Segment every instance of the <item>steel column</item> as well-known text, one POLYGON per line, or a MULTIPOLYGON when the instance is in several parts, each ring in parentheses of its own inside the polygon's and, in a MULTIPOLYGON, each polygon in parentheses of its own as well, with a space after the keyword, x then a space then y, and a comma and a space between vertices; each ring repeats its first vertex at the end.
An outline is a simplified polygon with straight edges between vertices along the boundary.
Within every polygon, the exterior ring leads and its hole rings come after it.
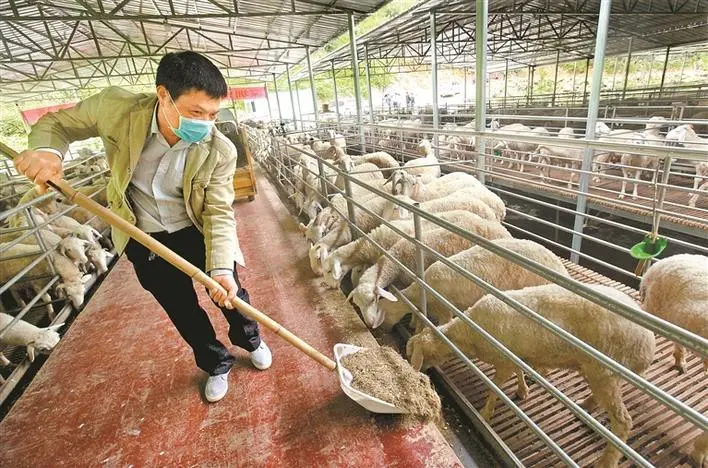
POLYGON ((272 75, 274 87, 274 93, 276 98, 276 102, 278 110, 279 121, 282 122, 283 118, 282 117, 282 113, 281 106, 279 98, 279 93, 277 85, 276 75, 274 72, 272 75))
POLYGON ((371 75, 369 65, 369 59, 368 46, 369 45, 365 44, 365 69, 367 86, 369 109, 370 117, 369 121, 373 124, 375 120, 374 117, 374 113, 372 93, 371 79, 371 75))
POLYGON ((531 104, 530 103, 533 98, 534 85, 535 71, 536 66, 534 65, 535 66, 530 66, 529 87, 529 91, 527 94, 527 104, 531 104))
POLYGON ((308 70, 311 91, 311 95, 312 99, 314 112, 315 128, 318 129, 319 127, 319 123, 318 106, 317 102, 315 85, 314 81, 314 77, 312 69, 309 45, 306 49, 306 55, 308 70))
POLYGON ((590 57, 586 58, 586 69, 584 81, 583 92, 583 105, 586 101, 587 90, 588 80, 590 62, 590 57))
POLYGON ((508 83, 509 61, 507 58, 505 61, 505 66, 504 85, 503 106, 505 109, 507 104, 508 83))
MULTIPOLYGON (((475 40, 476 66, 475 127, 476 131, 481 132, 485 131, 486 125, 486 89, 485 85, 487 68, 487 33, 488 11, 488 0, 476 0, 476 23, 475 40)), ((485 138, 481 137, 477 137, 476 142, 477 164, 477 177, 483 185, 485 182, 485 138)))
POLYGON ((622 95, 622 99, 626 98, 625 97, 628 84, 628 79, 630 70, 630 66, 632 55, 633 37, 629 37, 629 41, 626 66, 625 67, 625 75, 623 84, 622 95))
POLYGON ((554 74, 554 78, 553 89, 551 107, 555 106, 556 96, 558 77, 559 64, 560 54, 560 50, 557 50, 556 57, 555 69, 554 74))
POLYGON ((295 83, 296 98, 297 96, 298 112, 300 121, 300 125, 302 130, 305 130, 305 126, 303 118, 302 108, 300 96, 299 83, 297 80, 295 83))
MULTIPOLYGON (((611 6, 611 0, 601 0, 594 55, 594 66, 591 90, 586 125, 586 139, 591 140, 595 139, 595 129, 599 105, 604 60, 611 6)), ((593 150, 587 147, 584 151, 579 181, 579 186, 574 223, 574 232, 572 240, 572 249, 581 252, 582 234, 587 204, 587 194, 591 175, 593 150)), ((579 264, 579 255, 572 251, 570 260, 579 264)))
POLYGON ((297 121, 295 110, 295 102, 293 94, 290 73, 290 66, 286 64, 286 72, 289 92, 290 96, 292 113, 292 118, 295 130, 299 129, 298 128, 297 121))
POLYGON ((662 93, 665 81, 665 77, 669 59, 671 46, 667 46, 666 51, 662 72, 660 84, 660 94, 662 93))
POLYGON ((271 103, 269 94, 267 88, 267 86, 264 82, 263 88, 264 86, 264 90, 266 97, 268 110, 269 120, 272 121, 271 103))
POLYGON ((360 81, 356 39, 354 19, 352 13, 348 13, 348 28, 350 44, 350 53, 352 64, 353 77, 357 116, 357 121, 361 147, 363 152, 365 145, 365 139, 362 124, 361 102, 360 81))
MULTIPOLYGON (((437 55, 436 38, 437 34, 436 27, 436 14, 435 10, 430 10, 430 39, 431 61, 432 96, 433 116, 433 129, 438 131, 439 127, 438 87, 438 70, 437 55)), ((433 138, 434 152, 436 157, 439 157, 439 135, 434 133, 433 138)))
POLYGON ((335 106, 337 121, 338 126, 341 125, 341 120, 339 108, 337 84, 336 79, 334 63, 334 59, 331 62, 331 69, 333 84, 334 95, 335 101, 335 106))

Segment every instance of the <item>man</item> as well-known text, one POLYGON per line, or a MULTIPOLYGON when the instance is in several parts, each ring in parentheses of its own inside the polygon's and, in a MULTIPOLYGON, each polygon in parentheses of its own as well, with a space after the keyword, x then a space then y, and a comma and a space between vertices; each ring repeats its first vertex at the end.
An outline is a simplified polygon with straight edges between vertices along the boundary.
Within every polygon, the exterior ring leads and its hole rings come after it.
MULTIPOLYGON (((248 303, 248 294, 239 284, 235 261, 243 265, 243 257, 239 248, 232 205, 234 195, 232 183, 237 157, 235 146, 215 128, 214 121, 228 89, 222 74, 207 58, 190 51, 164 55, 157 69, 156 94, 133 94, 119 88, 109 88, 79 103, 73 108, 46 115, 35 124, 29 137, 29 150, 22 153, 16 163, 17 168, 38 185, 40 191, 46 190, 45 181, 62 177, 62 157, 71 142, 97 136, 102 138, 111 171, 111 177, 107 186, 107 197, 112 210, 210 274, 227 292, 210 291, 210 296, 220 307, 230 326, 229 337, 232 343, 250 352, 251 361, 256 368, 263 370, 271 366, 271 352, 260 338, 257 323, 226 307, 227 302, 237 296, 248 303)), ((199 305, 191 279, 123 233, 114 229, 112 235, 117 251, 124 251, 133 264, 140 284, 156 298, 186 342, 192 347, 197 365, 209 375, 204 390, 208 402, 220 401, 229 389, 227 377, 235 359, 219 341, 206 313, 199 305)))

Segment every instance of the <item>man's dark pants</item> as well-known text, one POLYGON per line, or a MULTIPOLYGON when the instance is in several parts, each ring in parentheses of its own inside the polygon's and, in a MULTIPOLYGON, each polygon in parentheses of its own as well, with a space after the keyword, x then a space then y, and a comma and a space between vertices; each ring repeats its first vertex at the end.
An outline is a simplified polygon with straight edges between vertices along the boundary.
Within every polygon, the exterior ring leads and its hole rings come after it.
MULTIPOLYGON (((211 375, 223 374, 231 368, 235 359, 221 342, 217 340, 214 329, 204 309, 199 305, 197 295, 190 278, 182 272, 158 256, 154 255, 145 247, 131 239, 126 248, 126 255, 133 264, 139 281, 142 287, 153 295, 163 308, 185 341, 192 347, 198 367, 211 375)), ((172 233, 163 232, 151 234, 154 238, 164 244, 191 263, 203 270, 205 265, 205 252, 204 237, 196 227, 192 226, 172 233)), ((248 351, 254 351, 260 344, 260 340, 257 322, 245 317, 237 311, 223 308, 222 311, 230 326, 228 335, 232 343, 248 351)), ((239 288, 237 296, 246 302, 250 302, 247 291, 241 287, 234 264, 234 277, 239 288)))

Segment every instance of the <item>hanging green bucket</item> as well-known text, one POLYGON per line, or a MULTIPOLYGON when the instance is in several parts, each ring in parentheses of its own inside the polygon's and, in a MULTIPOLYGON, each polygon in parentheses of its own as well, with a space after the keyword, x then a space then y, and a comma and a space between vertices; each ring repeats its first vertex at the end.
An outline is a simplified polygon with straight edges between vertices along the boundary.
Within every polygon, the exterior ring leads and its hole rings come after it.
POLYGON ((645 260, 653 258, 661 254, 668 244, 668 240, 664 237, 657 237, 654 241, 649 233, 647 234, 643 241, 633 246, 630 251, 632 257, 639 260, 645 260))

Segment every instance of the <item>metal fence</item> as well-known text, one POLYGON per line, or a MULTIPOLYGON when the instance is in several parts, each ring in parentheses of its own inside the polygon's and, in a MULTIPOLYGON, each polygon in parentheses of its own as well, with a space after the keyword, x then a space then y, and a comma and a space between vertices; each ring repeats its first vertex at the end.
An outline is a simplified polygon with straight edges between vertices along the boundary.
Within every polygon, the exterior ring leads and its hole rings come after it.
MULTIPOLYGON (((577 420, 582 422, 639 466, 651 466, 655 454, 646 452, 642 445, 629 445, 566 395, 562 387, 517 357, 502 343, 424 281, 424 254, 446 265, 459 275, 496 297, 541 328, 549 331, 585 356, 597 361, 675 414, 684 432, 693 438, 708 428, 708 420, 702 412, 707 411, 708 391, 704 385, 694 385, 699 398, 688 401, 676 397, 664 384, 636 374, 473 273, 450 261, 421 241, 420 221, 424 220, 449 231, 510 261, 667 339, 685 346, 704 358, 708 355, 708 340, 642 311, 600 293, 574 278, 569 278, 484 238, 445 221, 437 215, 401 201, 392 195, 358 180, 328 159, 308 153, 317 163, 318 171, 305 167, 295 172, 303 148, 291 144, 282 138, 273 138, 272 151, 262 154, 258 159, 280 186, 290 193, 303 184, 325 202, 335 194, 344 195, 347 205, 346 211, 330 205, 338 216, 347 220, 353 239, 365 237, 413 281, 421 285, 422 296, 417 308, 403 296, 398 294, 416 316, 440 338, 476 377, 505 403, 516 418, 525 425, 565 464, 575 466, 580 462, 569 445, 548 435, 541 427, 542 423, 505 394, 501 382, 491 379, 479 363, 466 354, 425 316, 426 298, 435 297, 461 322, 534 380, 577 420), (353 222, 358 211, 366 213, 416 246, 417 254, 415 268, 411 268, 393 256, 353 222), (366 190, 413 213, 415 235, 406 233, 358 200, 349 196, 355 186, 366 190), (325 170, 345 179, 344 190, 334 184, 325 175, 325 170), (316 183, 303 176, 308 172, 315 177, 316 183)), ((635 280, 639 277, 633 272, 583 252, 578 241, 594 242, 624 255, 628 253, 626 248, 583 232, 583 222, 593 222, 643 235, 647 230, 586 212, 579 198, 607 200, 612 203, 615 211, 622 208, 647 209, 645 205, 591 192, 593 152, 629 151, 662 161, 654 171, 654 180, 643 184, 651 190, 649 217, 643 220, 652 224, 656 235, 662 217, 671 216, 697 223, 701 229, 706 229, 707 212, 701 208, 698 213, 677 213, 675 209, 684 205, 666 200, 666 191, 675 190, 683 195, 691 190, 669 183, 672 159, 708 162, 708 154, 700 149, 689 149, 575 139, 559 142, 557 137, 542 137, 504 132, 461 130, 436 131, 430 128, 344 123, 334 130, 346 135, 348 152, 363 153, 379 149, 391 152, 402 162, 419 156, 415 150, 419 138, 427 137, 439 144, 430 146, 440 159, 429 164, 441 166, 443 172, 464 171, 472 173, 490 189, 508 200, 521 200, 568 214, 576 219, 573 228, 567 228, 522 209, 516 209, 507 201, 507 212, 567 232, 574 240, 571 246, 552 241, 505 221, 504 225, 514 234, 533 239, 578 263, 582 259, 635 280), (501 170, 496 164, 517 159, 486 151, 480 140, 486 141, 486 148, 493 148, 501 142, 523 142, 541 145, 559 145, 582 153, 582 165, 558 172, 565 174, 574 171, 579 173, 580 186, 567 188, 534 183, 546 199, 553 199, 551 189, 576 196, 575 206, 542 200, 525 186, 514 186, 521 174, 501 170), (453 137, 478 139, 474 147, 460 148, 461 157, 453 155, 439 141, 453 137), (387 139, 397 143, 394 147, 380 143, 387 139)), ((477 425, 508 463, 521 464, 520 460, 491 426, 478 420, 477 425)), ((670 236, 670 241, 698 253, 708 253, 706 245, 670 236)), ((565 184, 568 178, 556 175, 565 184)), ((312 123, 322 131, 322 123, 312 123)), ((556 462, 544 460, 546 467, 556 462)), ((543 167, 543 162, 531 163, 543 167)))
MULTIPOLYGON (((81 218, 81 224, 99 229, 103 235, 101 252, 90 252, 86 250, 90 244, 77 238, 78 243, 64 243, 64 238, 74 236, 61 230, 57 221, 73 216, 77 207, 57 203, 61 196, 51 192, 36 197, 27 181, 18 176, 0 185, 0 189, 10 184, 23 186, 24 190, 8 200, 0 214, 0 269, 3 273, 0 288, 0 311, 3 315, 0 328, 0 369, 0 404, 4 403, 13 390, 32 366, 34 343, 27 333, 41 333, 49 341, 36 349, 37 354, 49 353, 60 335, 52 335, 82 303, 102 272, 100 270, 114 257, 102 248, 111 249, 108 227, 94 216, 81 218), (77 252, 68 252, 72 245, 78 245, 89 263, 78 265, 71 256, 77 252), (77 282, 68 280, 67 274, 82 273, 77 282), (58 265, 57 261, 68 261, 72 266, 58 265), (61 238, 59 244, 53 239, 61 238), (70 283, 74 290, 66 286, 70 283)), ((95 200, 105 202, 105 177, 109 174, 103 153, 67 161, 64 166, 65 175, 74 187, 95 200)), ((16 172, 11 164, 6 162, 9 171, 16 172)))

